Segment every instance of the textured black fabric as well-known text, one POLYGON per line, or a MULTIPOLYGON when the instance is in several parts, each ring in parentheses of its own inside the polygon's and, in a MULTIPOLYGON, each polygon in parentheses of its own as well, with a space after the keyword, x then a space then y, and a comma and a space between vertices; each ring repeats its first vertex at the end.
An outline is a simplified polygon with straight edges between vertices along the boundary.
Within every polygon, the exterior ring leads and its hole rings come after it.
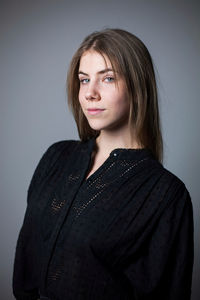
POLYGON ((165 169, 160 163, 156 161, 147 149, 114 149, 101 167, 87 179, 85 179, 91 163, 91 155, 95 145, 95 138, 86 142, 74 141, 64 141, 56 143, 49 148, 40 161, 33 176, 28 192, 28 204, 24 220, 17 243, 13 280, 13 289, 15 297, 19 300, 37 299, 41 296, 54 300, 82 300, 86 299, 97 300, 119 299, 144 300, 190 300, 193 259, 193 223, 192 206, 189 194, 183 183, 174 175, 165 169))

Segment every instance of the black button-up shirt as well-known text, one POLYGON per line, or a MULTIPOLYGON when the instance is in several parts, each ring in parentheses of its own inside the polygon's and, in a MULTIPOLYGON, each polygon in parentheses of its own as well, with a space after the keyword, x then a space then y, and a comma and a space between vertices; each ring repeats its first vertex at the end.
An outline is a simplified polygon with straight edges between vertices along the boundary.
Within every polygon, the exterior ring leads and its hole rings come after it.
POLYGON ((91 156, 95 143, 95 138, 86 142, 74 141, 62 141, 51 146, 41 159, 32 179, 28 192, 28 203, 24 221, 18 240, 16 251, 13 281, 14 296, 19 300, 37 299, 44 297, 53 300, 116 300, 121 299, 126 300, 186 300, 190 299, 193 258, 193 221, 191 200, 188 192, 183 183, 174 175, 168 171, 157 161, 147 149, 116 149, 112 151, 107 159, 89 178, 85 179, 91 163, 91 156))

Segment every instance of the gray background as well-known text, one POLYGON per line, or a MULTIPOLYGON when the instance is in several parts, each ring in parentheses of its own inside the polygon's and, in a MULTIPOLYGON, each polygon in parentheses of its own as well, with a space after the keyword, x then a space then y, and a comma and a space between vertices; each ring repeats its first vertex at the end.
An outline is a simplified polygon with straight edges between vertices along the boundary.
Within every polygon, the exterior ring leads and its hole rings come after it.
POLYGON ((0 82, 0 129, 1 133, 0 180, 1 201, 0 232, 1 249, 0 262, 0 298, 7 300, 13 299, 11 288, 11 282, 14 254, 17 236, 22 222, 26 206, 26 192, 33 172, 42 154, 51 143, 64 139, 78 138, 75 124, 68 110, 65 88, 66 73, 72 55, 84 37, 93 31, 107 27, 119 27, 130 31, 140 37, 151 52, 156 68, 159 90, 165 153, 164 165, 184 181, 192 197, 194 210, 195 234, 195 260, 193 278, 193 287, 192 300, 198 300, 200 296, 199 279, 200 275, 199 214, 199 144, 200 140, 199 131, 199 118, 200 106, 199 102, 200 54, 199 34, 200 28, 199 1, 158 1, 145 0, 131 1, 101 0, 97 2, 93 0, 49 1, 42 0, 38 1, 8 1, 1 1, 0 24, 1 39, 0 44, 1 73, 0 82))

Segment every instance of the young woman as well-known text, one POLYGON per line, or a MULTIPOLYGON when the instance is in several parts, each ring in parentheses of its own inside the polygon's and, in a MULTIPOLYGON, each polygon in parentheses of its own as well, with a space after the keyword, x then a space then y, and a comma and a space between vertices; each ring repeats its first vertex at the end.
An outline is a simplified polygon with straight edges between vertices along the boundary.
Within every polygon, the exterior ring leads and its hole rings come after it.
POLYGON ((68 140, 53 144, 42 157, 33 176, 28 192, 28 204, 23 225, 18 240, 16 251, 13 281, 14 296, 19 300, 37 299, 64 300, 109 300, 113 299, 142 300, 190 300, 193 259, 193 221, 191 200, 188 191, 180 180, 162 166, 162 140, 159 122, 156 82, 151 57, 146 47, 137 37, 126 31, 118 29, 108 29, 88 35, 73 57, 68 74, 68 100, 77 124, 80 141, 68 140))

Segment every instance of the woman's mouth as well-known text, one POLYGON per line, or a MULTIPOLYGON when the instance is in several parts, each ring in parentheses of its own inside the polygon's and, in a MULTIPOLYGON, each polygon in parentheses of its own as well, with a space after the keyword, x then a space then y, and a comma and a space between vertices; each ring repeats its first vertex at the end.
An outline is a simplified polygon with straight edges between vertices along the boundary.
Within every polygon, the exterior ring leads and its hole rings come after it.
POLYGON ((96 115, 101 113, 101 112, 105 110, 106 109, 101 109, 95 108, 93 109, 87 109, 88 113, 88 114, 92 115, 96 115))

